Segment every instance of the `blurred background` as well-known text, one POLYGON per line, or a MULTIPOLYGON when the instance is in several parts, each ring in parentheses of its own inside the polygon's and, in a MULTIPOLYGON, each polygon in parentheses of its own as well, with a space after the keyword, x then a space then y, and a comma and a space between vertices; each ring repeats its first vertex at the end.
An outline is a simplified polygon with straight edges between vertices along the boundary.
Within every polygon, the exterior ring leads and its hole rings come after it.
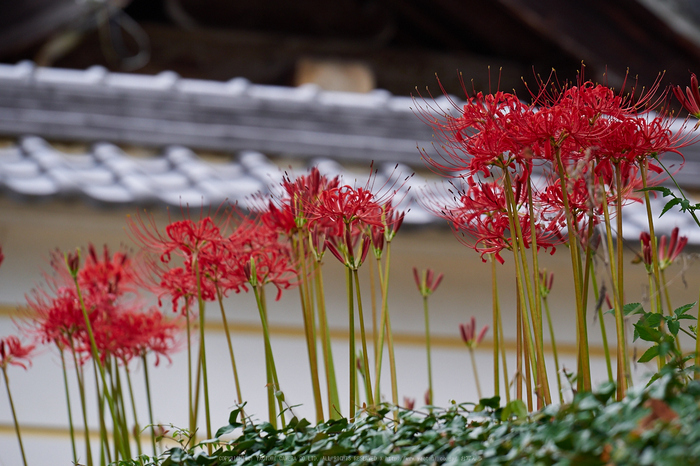
MULTIPOLYGON (((25 0, 0 3, 0 243, 6 258, 0 269, 0 337, 15 333, 26 293, 40 284, 52 249, 67 251, 89 244, 135 248, 125 231, 126 217, 146 208, 163 226, 185 206, 207 209, 227 201, 244 203, 255 192, 274 190, 284 169, 304 173, 308 167, 364 185, 373 160, 380 180, 388 180, 396 166, 401 177, 416 172, 402 206, 410 211, 394 245, 390 305, 398 349, 399 395, 422 400, 426 387, 422 305, 412 277, 412 266, 445 272, 445 281, 430 300, 436 405, 477 398, 468 355, 457 326, 475 315, 480 327, 491 322, 490 270, 475 253, 460 245, 444 222, 430 215, 420 204, 421 187, 438 181, 423 165, 418 147, 432 153, 433 132, 416 114, 417 108, 434 102, 448 107, 442 91, 461 98, 466 90, 514 90, 526 100, 528 83, 555 70, 559 81, 575 80, 585 64, 585 77, 616 87, 651 87, 662 72, 661 86, 689 84, 690 72, 700 72, 700 4, 692 0, 591 0, 587 2, 547 0, 296 0, 25 0)), ((10 375, 30 464, 68 464, 70 451, 59 358, 49 349, 44 349, 27 372, 12 367, 10 375)), ((298 298, 293 290, 271 306, 272 337, 285 394, 302 416, 314 417, 298 298)), ((227 302, 236 351, 245 359, 243 395, 259 419, 265 418, 264 363, 256 309, 250 296, 231 296, 227 302)), ((565 252, 542 260, 557 276, 551 302, 562 362, 570 372, 575 368, 575 326, 568 258, 565 252)), ((155 408, 158 422, 186 425, 186 364, 181 353, 152 373, 159 393, 155 408)), ((700 234, 686 216, 669 212, 656 224, 659 235, 679 226, 691 242, 682 264, 668 270, 677 304, 696 301, 699 276, 695 253, 700 234)), ((214 428, 225 424, 234 401, 225 343, 218 318, 209 313, 213 365, 223 368, 213 376, 214 428)), ((327 284, 331 327, 337 334, 337 361, 347 361, 347 323, 342 265, 329 262, 327 284)), ((21 464, 10 412, 0 386, 0 466, 21 464)), ((689 147, 678 180, 692 197, 700 191, 700 150, 689 147)), ((630 262, 646 219, 644 210, 631 209, 624 215, 630 262)), ((476 353, 485 393, 492 391, 490 332, 476 353)), ((591 327, 596 382, 606 380, 600 331, 592 318, 591 327)), ((631 300, 645 301, 646 271, 642 266, 626 276, 631 300)), ((514 310, 512 263, 500 269, 503 309, 514 310)), ((504 322, 507 344, 514 348, 515 328, 512 316, 504 322)), ((642 379, 649 369, 635 365, 635 375, 642 379)))

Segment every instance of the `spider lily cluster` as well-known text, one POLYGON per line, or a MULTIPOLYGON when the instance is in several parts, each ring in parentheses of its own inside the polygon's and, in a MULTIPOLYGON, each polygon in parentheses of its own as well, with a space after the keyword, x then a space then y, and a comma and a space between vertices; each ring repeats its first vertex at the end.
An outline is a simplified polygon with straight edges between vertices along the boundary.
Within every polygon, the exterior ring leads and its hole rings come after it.
MULTIPOLYGON (((616 319, 618 399, 623 396, 630 382, 623 308, 625 302, 621 212, 624 205, 634 202, 645 202, 648 215, 648 243, 655 281, 650 282, 652 296, 658 296, 662 281, 648 190, 661 180, 664 169, 661 158, 666 153, 676 153, 695 140, 684 124, 680 130, 671 128, 675 120, 668 110, 667 91, 659 92, 659 79, 650 90, 617 92, 604 85, 586 81, 581 77, 578 83, 560 85, 556 82, 537 80, 538 89, 531 90, 531 103, 525 103, 514 94, 499 91, 493 94, 468 93, 465 104, 443 109, 426 102, 418 113, 434 128, 440 146, 436 153, 422 152, 425 163, 436 173, 451 180, 451 189, 429 192, 427 207, 448 221, 461 241, 481 254, 482 260, 504 263, 504 253, 512 254, 516 269, 518 342, 517 375, 518 398, 522 397, 523 374, 533 372, 532 382, 539 407, 552 402, 543 347, 543 321, 542 304, 549 289, 540 285, 538 253, 564 245, 570 252, 575 293, 578 358, 577 390, 592 390, 586 312, 595 302, 588 302, 591 288, 598 302, 600 276, 607 275, 616 319), (601 254, 609 266, 608 270, 597 270, 592 257, 601 254)), ((501 318, 497 297, 494 290, 494 340, 499 346, 501 318)), ((694 91, 688 91, 682 103, 692 102, 697 91, 695 80, 694 91)), ((498 394, 498 357, 494 355, 494 375, 498 394)))
MULTIPOLYGON (((128 233, 140 249, 136 254, 88 248, 84 260, 79 251, 51 256, 52 273, 45 275, 46 286, 32 291, 26 298, 31 311, 22 328, 36 343, 55 347, 62 361, 74 462, 84 457, 88 465, 131 459, 133 444, 142 455, 140 427, 133 397, 132 378, 134 359, 142 363, 148 398, 151 441, 155 456, 158 442, 150 404, 149 359, 156 364, 184 345, 187 351, 188 429, 195 436, 202 399, 207 438, 212 439, 205 325, 208 301, 220 310, 240 414, 245 404, 224 299, 233 293, 253 292, 262 329, 267 403, 270 426, 284 428, 291 412, 277 370, 268 325, 267 290, 274 289, 276 300, 293 287, 298 290, 317 423, 342 417, 355 418, 359 408, 375 413, 381 399, 380 385, 385 347, 388 353, 392 405, 399 404, 391 318, 388 305, 391 245, 406 215, 396 207, 403 183, 395 178, 377 190, 372 175, 361 188, 324 175, 314 168, 298 178, 285 174, 276 195, 254 197, 248 213, 224 206, 214 213, 172 221, 162 230, 148 214, 128 218, 128 233), (341 408, 323 285, 324 261, 337 259, 346 269, 348 322, 349 378, 347 412, 341 408), (99 454, 91 445, 86 397, 88 373, 94 374, 100 421, 99 454), (86 455, 77 453, 73 414, 80 411, 85 434, 86 455), (365 310, 359 277, 360 269, 369 271, 371 315, 365 310), (70 406, 69 377, 76 378, 81 406, 70 406), (159 307, 146 306, 139 296, 144 290, 158 297, 159 307)), ((674 132, 667 96, 655 86, 640 95, 633 89, 627 94, 582 79, 574 85, 538 81, 529 104, 506 92, 468 94, 466 102, 443 111, 429 103, 418 113, 433 126, 441 144, 437 153, 421 152, 428 167, 451 182, 447 188, 425 189, 424 206, 448 221, 461 242, 477 251, 492 272, 494 396, 500 396, 500 377, 510 384, 503 333, 503 318, 513 319, 517 326, 515 389, 518 404, 527 397, 529 410, 552 403, 544 349, 544 323, 547 319, 557 376, 558 399, 564 401, 548 297, 553 287, 553 274, 539 268, 539 253, 566 247, 571 260, 577 335, 577 391, 592 390, 586 313, 593 307, 598 312, 610 381, 614 379, 601 306, 607 300, 615 316, 617 397, 622 398, 631 381, 624 316, 643 312, 634 336, 659 342, 647 355, 663 367, 672 357, 668 341, 675 341, 677 355, 686 362, 678 341, 664 335, 659 326, 666 325, 675 337, 681 329, 695 339, 695 331, 682 329, 678 320, 690 318, 687 306, 673 310, 664 272, 680 255, 688 240, 676 230, 656 243, 649 193, 667 172, 661 158, 664 153, 676 153, 695 140, 685 124, 674 132), (641 236, 640 260, 648 271, 651 314, 625 303, 621 211, 632 201, 646 204, 649 230, 641 236), (517 305, 512 313, 502 312, 496 278, 498 264, 511 257, 515 264, 517 305)), ((415 282, 424 304, 428 374, 427 405, 433 404, 428 298, 441 284, 442 274, 414 269, 415 282)), ((24 345, 14 336, 0 341, 0 366, 6 378, 8 365, 25 365, 35 344, 24 345)), ((470 353, 478 392, 482 396, 474 353, 490 326, 477 330, 474 318, 457 328, 470 353)), ((674 92, 691 113, 697 109, 697 79, 692 90, 674 92)))

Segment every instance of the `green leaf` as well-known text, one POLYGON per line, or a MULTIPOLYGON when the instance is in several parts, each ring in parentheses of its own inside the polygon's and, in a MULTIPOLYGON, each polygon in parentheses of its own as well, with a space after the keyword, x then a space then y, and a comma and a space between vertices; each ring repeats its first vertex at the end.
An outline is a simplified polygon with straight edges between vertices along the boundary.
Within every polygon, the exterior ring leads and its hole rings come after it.
POLYGON ((627 316, 633 314, 640 314, 644 313, 643 305, 639 303, 629 303, 623 306, 623 315, 627 316))
POLYGON ((483 411, 485 408, 498 409, 500 405, 500 396, 496 396, 489 398, 482 398, 479 403, 475 409, 476 412, 483 411))
POLYGON ((678 333, 680 328, 680 324, 677 320, 673 320, 668 322, 668 326, 669 332, 675 336, 679 334, 678 333))
POLYGON ((675 205, 682 204, 683 199, 679 198, 675 198, 666 203, 659 216, 660 217, 662 216, 675 205))
POLYGON ((660 186, 655 186, 657 187, 653 187, 641 188, 637 190, 638 192, 653 191, 661 192, 663 195, 663 197, 670 196, 668 195, 673 195, 672 191, 669 188, 660 186))
POLYGON ((643 320, 643 323, 652 328, 658 328, 660 325, 663 318, 662 314, 658 313, 651 313, 646 315, 640 320, 641 324, 643 320))
POLYGON ((658 345, 655 345, 645 351, 645 353, 640 357, 638 361, 639 363, 643 363, 648 362, 658 355, 659 348, 658 345))
MULTIPOLYGON (((695 303, 690 303, 692 304, 687 304, 679 307, 674 310, 674 314, 677 316, 684 315, 686 311, 687 311, 691 309, 697 304, 695 303)), ((693 316, 688 316, 691 317, 693 316)))
POLYGON ((507 421, 512 415, 519 419, 527 418, 528 414, 527 408, 525 404, 522 400, 512 400, 511 402, 507 403, 501 414, 501 421, 507 421))
POLYGON ((641 324, 635 324, 634 327, 639 337, 640 338, 645 341, 656 342, 660 340, 662 335, 660 331, 641 324))

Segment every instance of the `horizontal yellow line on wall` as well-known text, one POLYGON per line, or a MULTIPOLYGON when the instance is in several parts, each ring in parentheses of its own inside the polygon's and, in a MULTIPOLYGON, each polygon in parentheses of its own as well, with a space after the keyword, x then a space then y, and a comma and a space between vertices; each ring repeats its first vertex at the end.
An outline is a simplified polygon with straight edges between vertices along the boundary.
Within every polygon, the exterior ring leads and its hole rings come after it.
MULTIPOLYGON (((303 327, 299 326, 270 324, 270 334, 294 338, 305 339, 305 334, 303 327)), ((454 348, 465 348, 462 338, 443 335, 431 335, 431 347, 454 348)), ((393 334, 395 344, 406 346, 423 346, 425 342, 425 335, 415 333, 397 333, 393 334)), ((229 321, 229 328, 233 333, 253 335, 261 335, 262 331, 261 325, 236 321, 229 321)), ((29 311, 25 308, 0 303, 0 317, 14 318, 23 315, 28 315, 29 311)), ((557 343, 557 350, 560 355, 577 355, 576 345, 571 343, 557 343)), ((224 323, 215 321, 205 323, 205 330, 210 331, 224 333, 224 323)), ((331 338, 338 339, 348 339, 348 330, 337 329, 330 329, 331 338)), ((589 351, 591 355, 601 357, 605 355, 603 345, 590 345, 589 351)), ((484 340, 478 350, 489 350, 493 348, 493 340, 484 340)), ((505 340, 505 350, 516 351, 516 342, 512 340, 505 340)), ((545 351, 552 352, 550 343, 545 343, 545 351)), ((372 332, 368 332, 368 338, 372 339, 372 332)))

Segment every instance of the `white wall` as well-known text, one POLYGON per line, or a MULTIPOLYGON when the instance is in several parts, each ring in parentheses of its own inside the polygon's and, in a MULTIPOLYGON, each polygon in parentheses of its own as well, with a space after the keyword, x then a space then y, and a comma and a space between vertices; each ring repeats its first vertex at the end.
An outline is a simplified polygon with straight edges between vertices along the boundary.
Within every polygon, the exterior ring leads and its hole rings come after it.
MULTIPOLYGON (((412 266, 445 272, 445 281, 430 299, 436 405, 446 406, 450 400, 473 401, 477 399, 468 352, 460 341, 458 325, 475 315, 479 326, 491 323, 491 280, 489 264, 482 263, 477 254, 458 243, 447 229, 405 230, 395 238, 392 254, 390 307, 397 344, 399 395, 418 399, 418 407, 427 388, 423 331, 422 300, 413 283, 412 266)), ((41 281, 41 270, 48 270, 48 252, 58 247, 65 252, 92 242, 98 246, 107 242, 114 250, 122 243, 132 246, 125 232, 126 218, 134 209, 101 209, 70 201, 22 203, 5 198, 0 199, 0 243, 6 258, 0 269, 0 337, 15 333, 15 306, 24 304, 24 294, 41 281)), ((20 420, 30 464, 68 464, 71 457, 60 362, 55 351, 47 348, 34 358, 34 365, 27 371, 14 367, 9 369, 10 382, 20 420)), ((269 315, 273 330, 272 343, 282 387, 290 404, 301 404, 296 413, 313 419, 313 406, 297 290, 288 290, 280 302, 270 301, 269 315)), ((231 296, 226 302, 242 379, 244 397, 248 402, 248 412, 265 419, 266 409, 263 343, 257 328, 258 314, 251 296, 231 296)), ((575 370, 575 335, 573 291, 568 273, 569 252, 563 247, 554 257, 542 257, 543 266, 556 272, 555 289, 550 300, 563 364, 571 371, 575 370)), ((216 306, 207 311, 211 325, 207 339, 212 403, 213 429, 225 424, 236 400, 224 333, 215 324, 221 320, 216 306)), ((151 368, 156 421, 186 427, 186 356, 183 350, 174 357, 172 364, 163 363, 157 368, 151 368)), ((347 339, 341 336, 348 330, 344 270, 329 254, 325 278, 331 329, 340 334, 333 346, 342 401, 347 404, 347 339)), ((0 465, 15 465, 21 463, 3 383, 0 392, 0 465)), ((511 349, 515 338, 512 258, 505 254, 506 264, 498 268, 506 338, 511 349)), ((697 301, 698 267, 693 265, 683 274, 690 287, 685 290, 677 267, 668 271, 673 278, 673 298, 676 305, 697 301)), ((485 397, 492 393, 491 345, 486 340, 477 353, 480 376, 485 397)), ((626 277, 629 302, 642 299, 646 276, 642 266, 629 266, 626 277)), ((593 369, 595 382, 606 379, 598 323, 588 324, 594 354, 593 369)), ((134 378, 138 395, 141 424, 146 424, 146 407, 139 366, 134 378)), ((615 327, 610 315, 606 320, 611 343, 615 327)), ((389 377, 387 371, 383 376, 383 392, 389 396, 389 377)), ((365 314, 370 315, 369 292, 364 290, 365 314)), ((549 364, 550 386, 555 387, 553 366, 549 364)), ((93 402, 89 407, 93 426, 96 421, 93 402)), ((76 386, 72 383, 73 404, 77 406, 76 386)), ((640 376, 650 369, 640 366, 635 373, 640 376)), ((509 369, 511 376, 516 372, 512 360, 509 369)), ((158 214, 164 227, 167 216, 158 214)))

